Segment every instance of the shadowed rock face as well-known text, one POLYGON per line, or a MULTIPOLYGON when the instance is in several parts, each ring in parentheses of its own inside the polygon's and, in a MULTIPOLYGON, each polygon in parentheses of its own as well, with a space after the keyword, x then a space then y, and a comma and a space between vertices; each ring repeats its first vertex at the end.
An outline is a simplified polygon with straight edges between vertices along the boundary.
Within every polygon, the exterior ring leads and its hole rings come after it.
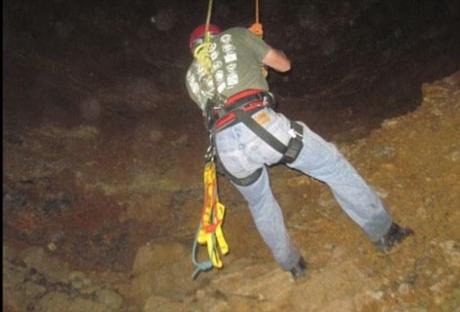
MULTIPOLYGON (((51 1, 45 4, 31 1, 7 3, 4 11, 3 200, 3 269, 4 309, 8 311, 303 311, 454 310, 459 304, 459 257, 460 131, 460 51, 457 1, 436 2, 360 1, 261 1, 261 16, 267 42, 286 51, 294 67, 286 76, 271 72, 269 78, 280 105, 279 110, 292 118, 302 120, 328 140, 333 141, 383 198, 396 221, 415 229, 415 234, 388 256, 378 256, 359 229, 343 214, 325 185, 280 166, 270 169, 274 193, 282 206, 289 232, 309 263, 308 279, 295 283, 277 267, 255 228, 242 198, 225 179, 220 179, 221 199, 228 208, 224 231, 232 252, 224 259, 225 269, 208 272, 192 282, 191 246, 202 207, 202 158, 208 141, 199 112, 186 95, 183 77, 191 58, 187 48, 188 31, 203 22, 207 4, 187 1, 144 1, 103 3, 51 1)), ((250 26, 255 15, 244 1, 215 1, 214 19, 224 26, 250 26)))

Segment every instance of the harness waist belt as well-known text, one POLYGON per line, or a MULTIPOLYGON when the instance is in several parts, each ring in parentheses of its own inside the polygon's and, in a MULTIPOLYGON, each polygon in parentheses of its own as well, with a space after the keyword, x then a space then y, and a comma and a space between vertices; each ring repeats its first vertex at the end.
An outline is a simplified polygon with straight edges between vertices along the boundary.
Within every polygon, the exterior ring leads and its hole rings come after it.
POLYGON ((263 101, 265 97, 271 97, 270 93, 262 90, 260 89, 247 89, 233 95, 226 100, 224 104, 224 108, 227 110, 229 109, 231 110, 242 105, 244 105, 254 101, 263 101))
POLYGON ((236 94, 227 99, 223 107, 213 112, 214 115, 218 118, 214 125, 215 130, 221 130, 225 127, 232 125, 238 121, 236 111, 241 110, 247 113, 249 112, 254 113, 263 108, 273 103, 273 99, 270 93, 259 89, 247 89, 236 94))
MULTIPOLYGON (((217 120, 215 124, 215 129, 218 130, 222 130, 224 127, 229 126, 237 122, 237 116, 236 111, 232 111, 228 113, 223 117, 217 120)), ((238 110, 241 110, 245 112, 249 112, 254 113, 260 109, 264 108, 264 105, 260 102, 253 102, 238 108, 238 110)))

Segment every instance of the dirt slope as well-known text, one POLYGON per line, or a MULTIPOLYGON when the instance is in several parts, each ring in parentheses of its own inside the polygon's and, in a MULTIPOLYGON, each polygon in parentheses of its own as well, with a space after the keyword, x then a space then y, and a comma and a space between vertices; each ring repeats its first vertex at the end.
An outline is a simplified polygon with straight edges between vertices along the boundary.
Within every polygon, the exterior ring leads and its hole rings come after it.
POLYGON ((75 126, 46 125, 28 127, 21 132, 4 132, 4 230, 3 265, 4 309, 12 311, 277 311, 287 309, 297 311, 455 311, 460 303, 460 214, 458 208, 460 190, 460 73, 422 86, 423 102, 414 113, 387 120, 368 136, 352 144, 340 143, 340 148, 383 197, 395 219, 413 228, 417 234, 388 256, 379 255, 356 226, 346 218, 332 198, 326 186, 283 167, 272 168, 272 185, 283 208, 290 232, 309 262, 309 278, 297 283, 277 267, 260 239, 241 198, 224 179, 221 184, 222 196, 229 210, 224 229, 232 251, 225 259, 225 269, 204 274, 195 281, 191 281, 190 247, 201 203, 200 161, 205 142, 186 132, 179 132, 149 120, 118 133, 113 125, 86 124, 75 126))

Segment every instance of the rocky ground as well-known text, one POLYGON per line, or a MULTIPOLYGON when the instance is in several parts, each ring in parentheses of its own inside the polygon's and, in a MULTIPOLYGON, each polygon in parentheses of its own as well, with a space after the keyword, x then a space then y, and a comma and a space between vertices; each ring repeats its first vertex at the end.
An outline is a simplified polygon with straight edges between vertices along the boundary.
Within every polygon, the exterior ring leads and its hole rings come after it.
MULTIPOLYGON (((131 155, 120 161, 127 147, 112 145, 97 126, 60 127, 43 125, 20 135, 5 136, 4 166, 7 170, 4 179, 3 307, 8 311, 276 311, 287 309, 299 311, 456 311, 460 304, 460 214, 458 208, 460 187, 460 72, 449 77, 422 86, 423 102, 415 112, 385 121, 368 136, 353 143, 339 144, 342 151, 383 197, 395 219, 414 229, 416 234, 389 255, 379 255, 364 236, 340 210, 325 185, 282 168, 272 168, 273 187, 283 207, 290 232, 309 261, 309 278, 296 283, 276 266, 257 234, 242 200, 227 183, 223 183, 223 199, 229 210, 224 229, 232 251, 224 260, 224 269, 203 274, 195 281, 191 280, 190 246, 201 203, 200 166, 192 167, 193 153, 179 166, 160 169, 150 161, 157 155, 149 150, 131 155)), ((180 138, 163 143, 183 154, 190 144, 180 138)), ((140 144, 153 145, 159 143, 155 129, 148 129, 140 144)))
MULTIPOLYGON (((273 190, 281 205, 291 234, 309 264, 308 278, 297 282, 277 267, 257 232, 242 198, 225 179, 220 179, 221 199, 228 208, 224 229, 231 251, 224 259, 224 269, 207 272, 192 280, 191 248, 202 205, 202 159, 207 140, 199 113, 186 96, 182 80, 190 56, 169 50, 178 43, 168 40, 177 27, 191 26, 171 9, 157 11, 149 22, 132 29, 125 16, 109 17, 108 11, 95 9, 92 18, 82 14, 69 21, 53 11, 52 38, 43 32, 43 21, 38 17, 20 21, 34 26, 26 31, 16 22, 4 42, 3 149, 3 310, 9 311, 358 311, 459 311, 460 301, 460 73, 460 46, 449 27, 425 28, 410 39, 400 39, 411 34, 409 23, 389 31, 389 37, 367 29, 346 37, 354 43, 346 47, 335 27, 354 21, 364 24, 362 14, 378 25, 380 5, 372 10, 363 5, 353 10, 337 5, 325 20, 318 17, 325 13, 312 4, 297 12, 308 38, 298 37, 287 25, 282 33, 292 37, 286 51, 293 56, 316 48, 292 62, 300 69, 285 77, 270 73, 283 114, 302 120, 337 146, 383 198, 395 220, 414 229, 415 234, 388 255, 378 254, 360 230, 343 214, 325 185, 282 166, 270 168, 273 190), (83 20, 94 34, 90 37, 81 26, 83 20), (373 46, 366 36, 377 38, 373 46), (152 41, 166 43, 153 48, 152 41)), ((282 15, 267 15, 272 25, 286 25, 282 15)), ((215 14, 225 20, 234 8, 230 5, 215 14)), ((266 37, 274 42, 282 40, 274 27, 266 37)))

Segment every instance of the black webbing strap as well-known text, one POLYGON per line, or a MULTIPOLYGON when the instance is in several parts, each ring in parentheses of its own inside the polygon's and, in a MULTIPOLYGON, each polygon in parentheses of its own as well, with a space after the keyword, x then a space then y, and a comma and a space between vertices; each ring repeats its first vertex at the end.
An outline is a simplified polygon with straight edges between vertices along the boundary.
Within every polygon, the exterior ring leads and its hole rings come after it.
MULTIPOLYGON (((257 169, 253 173, 246 177, 242 178, 238 178, 232 175, 225 167, 220 159, 219 154, 216 150, 216 162, 217 172, 224 175, 228 177, 231 181, 240 186, 248 186, 252 184, 256 181, 257 181, 260 176, 262 173, 262 168, 257 169)), ((214 140, 212 144, 215 144, 214 140)))
POLYGON ((253 132, 259 137, 273 148, 280 153, 284 155, 288 147, 281 142, 263 127, 252 118, 251 115, 241 110, 236 110, 235 112, 238 120, 243 123, 253 132))
POLYGON ((252 184, 258 180, 262 173, 262 168, 256 169, 253 173, 248 176, 244 178, 237 178, 230 174, 231 173, 226 172, 231 181, 240 186, 248 186, 252 184))
POLYGON ((287 149, 280 162, 285 163, 292 163, 298 156, 303 147, 303 128, 299 123, 291 121, 291 130, 289 131, 293 131, 294 136, 289 141, 287 149))
POLYGON ((291 129, 294 133, 294 135, 290 140, 286 146, 252 118, 252 114, 249 114, 241 110, 236 110, 235 112, 238 120, 243 123, 252 131, 259 137, 277 151, 283 155, 283 156, 280 162, 285 163, 290 163, 294 161, 297 157, 301 150, 303 146, 303 127, 296 122, 291 121, 291 129))

